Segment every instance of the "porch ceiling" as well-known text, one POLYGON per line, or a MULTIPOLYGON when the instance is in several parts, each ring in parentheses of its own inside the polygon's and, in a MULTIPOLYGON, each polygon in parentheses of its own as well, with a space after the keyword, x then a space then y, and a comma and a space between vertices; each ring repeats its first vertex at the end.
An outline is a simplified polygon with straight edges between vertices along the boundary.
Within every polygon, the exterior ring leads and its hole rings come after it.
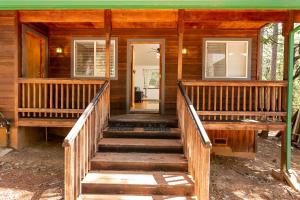
POLYGON ((0 5, 0 9, 102 9, 125 8, 129 9, 136 8, 140 9, 169 8, 181 8, 183 9, 194 8, 221 9, 295 9, 300 8, 299 2, 295 0, 233 0, 229 1, 227 0, 217 0, 213 1, 209 0, 184 0, 186 1, 178 0, 142 0, 138 1, 134 0, 70 0, 53 0, 43 1, 43 3, 39 0, 2 0, 0 5))

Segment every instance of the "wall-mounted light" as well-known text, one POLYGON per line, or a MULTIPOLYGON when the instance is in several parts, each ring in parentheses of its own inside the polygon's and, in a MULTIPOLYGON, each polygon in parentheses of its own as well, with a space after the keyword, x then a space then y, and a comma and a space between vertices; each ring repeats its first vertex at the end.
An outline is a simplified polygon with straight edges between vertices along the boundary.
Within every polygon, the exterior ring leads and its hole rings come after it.
POLYGON ((61 47, 57 47, 56 50, 57 55, 58 54, 62 54, 63 50, 61 47))
POLYGON ((187 49, 185 48, 182 49, 182 54, 186 55, 187 53, 187 49))

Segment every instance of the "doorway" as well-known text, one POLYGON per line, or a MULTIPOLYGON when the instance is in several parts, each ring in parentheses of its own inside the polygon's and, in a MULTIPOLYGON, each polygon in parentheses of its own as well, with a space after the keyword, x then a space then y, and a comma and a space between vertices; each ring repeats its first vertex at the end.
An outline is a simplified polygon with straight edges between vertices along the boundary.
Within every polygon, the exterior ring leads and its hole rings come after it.
POLYGON ((161 40, 128 40, 128 50, 129 54, 128 65, 129 76, 128 76, 130 80, 128 100, 129 102, 128 108, 130 113, 163 113, 163 98, 164 94, 163 90, 164 82, 164 42, 161 40))
POLYGON ((22 77, 31 78, 43 78, 47 77, 47 64, 48 50, 47 52, 48 46, 48 38, 44 35, 25 25, 23 25, 22 28, 22 77))

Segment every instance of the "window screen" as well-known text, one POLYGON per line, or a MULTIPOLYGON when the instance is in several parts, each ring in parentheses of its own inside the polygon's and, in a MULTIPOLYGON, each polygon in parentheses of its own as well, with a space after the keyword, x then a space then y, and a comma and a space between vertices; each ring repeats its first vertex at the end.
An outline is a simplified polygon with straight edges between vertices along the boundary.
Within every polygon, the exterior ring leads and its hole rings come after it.
MULTIPOLYGON (((74 40, 74 49, 73 56, 74 54, 73 62, 74 60, 73 67, 73 77, 86 77, 105 78, 105 63, 106 65, 105 56, 105 40, 74 40)), ((116 40, 111 40, 110 55, 110 78, 116 78, 116 40)))
POLYGON ((213 41, 207 40, 205 43, 206 50, 205 53, 205 78, 248 78, 248 41, 213 41))

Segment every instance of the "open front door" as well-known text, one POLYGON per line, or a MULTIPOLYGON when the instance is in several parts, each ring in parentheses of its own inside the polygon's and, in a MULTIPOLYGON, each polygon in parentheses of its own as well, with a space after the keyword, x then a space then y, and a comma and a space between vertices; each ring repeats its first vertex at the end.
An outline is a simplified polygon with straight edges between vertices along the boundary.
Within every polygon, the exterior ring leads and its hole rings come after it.
POLYGON ((163 83, 162 79, 163 67, 163 46, 161 41, 149 40, 143 41, 134 41, 130 42, 128 47, 129 55, 128 70, 130 70, 129 76, 130 80, 130 89, 128 97, 129 99, 129 112, 148 113, 161 113, 163 104, 162 102, 163 96, 163 92, 162 87, 163 83))
POLYGON ((131 83, 130 102, 131 102, 130 105, 130 110, 134 110, 135 106, 135 97, 134 82, 134 74, 135 76, 134 64, 135 58, 134 53, 135 53, 134 49, 134 45, 131 45, 130 50, 131 52, 130 56, 131 54, 131 61, 130 65, 131 69, 131 83))
POLYGON ((42 78, 46 77, 47 54, 47 38, 44 36, 27 27, 26 26, 23 30, 23 73, 23 77, 32 78, 42 78))

